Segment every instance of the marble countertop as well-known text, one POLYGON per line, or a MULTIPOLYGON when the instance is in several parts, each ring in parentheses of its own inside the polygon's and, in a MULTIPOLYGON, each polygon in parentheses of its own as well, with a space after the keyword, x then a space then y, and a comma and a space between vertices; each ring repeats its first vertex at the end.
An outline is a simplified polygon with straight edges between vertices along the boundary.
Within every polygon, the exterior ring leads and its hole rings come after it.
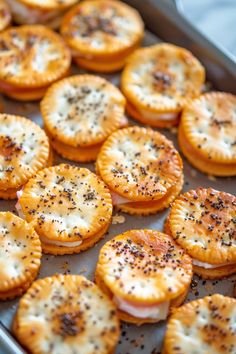
POLYGON ((222 46, 232 54, 233 54, 236 59, 236 0, 179 0, 180 4, 182 8, 184 14, 203 34, 207 36, 218 45, 222 46))

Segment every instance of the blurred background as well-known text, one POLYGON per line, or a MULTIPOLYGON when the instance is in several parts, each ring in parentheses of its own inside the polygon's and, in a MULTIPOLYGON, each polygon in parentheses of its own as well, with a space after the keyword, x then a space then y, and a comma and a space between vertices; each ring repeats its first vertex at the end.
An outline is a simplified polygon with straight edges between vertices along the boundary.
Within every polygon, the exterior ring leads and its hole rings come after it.
POLYGON ((184 14, 190 21, 196 25, 198 29, 219 45, 223 47, 236 57, 236 0, 176 0, 180 8, 184 13, 184 14))

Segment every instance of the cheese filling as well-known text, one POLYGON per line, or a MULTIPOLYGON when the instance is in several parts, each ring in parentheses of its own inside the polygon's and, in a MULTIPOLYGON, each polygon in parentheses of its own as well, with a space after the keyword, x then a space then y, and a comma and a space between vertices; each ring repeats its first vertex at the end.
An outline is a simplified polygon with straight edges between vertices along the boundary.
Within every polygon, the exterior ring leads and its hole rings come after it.
POLYGON ((48 239, 48 238, 44 236, 40 236, 40 240, 45 243, 47 244, 59 246, 66 247, 71 248, 69 247, 73 247, 80 246, 81 245, 83 241, 82 240, 71 242, 65 242, 59 241, 48 239))
POLYGON ((179 114, 175 112, 169 113, 163 113, 151 112, 147 112, 147 111, 142 109, 138 109, 138 111, 142 117, 146 118, 146 119, 154 121, 156 120, 171 121, 177 119, 178 115, 179 114))
POLYGON ((22 209, 20 204, 19 201, 20 198, 23 193, 23 187, 22 189, 16 192, 17 197, 18 199, 16 204, 15 207, 17 211, 20 218, 25 219, 25 216, 22 209))
POLYGON ((110 191, 113 205, 117 205, 129 203, 133 202, 135 202, 127 198, 121 196, 114 192, 110 191))
POLYGON ((167 317, 169 312, 169 308, 170 302, 168 301, 158 304, 147 306, 138 306, 117 296, 114 296, 113 300, 117 305, 119 309, 135 317, 140 318, 149 318, 157 320, 165 320, 167 317))
POLYGON ((206 269, 213 269, 218 268, 224 266, 236 264, 235 262, 231 262, 219 264, 211 264, 199 261, 195 259, 193 259, 193 265, 194 265, 205 268, 206 269))
MULTIPOLYGON (((135 201, 124 197, 110 190, 112 201, 112 202, 114 206, 117 205, 125 204, 130 203, 138 203, 141 201, 135 201)), ((158 201, 156 200, 151 200, 154 201, 158 201)))
POLYGON ((21 22, 23 24, 28 24, 43 23, 55 18, 57 16, 61 13, 61 11, 55 10, 47 10, 33 9, 22 3, 17 0, 7 0, 10 6, 13 11, 13 15, 16 17, 17 21, 21 22))
MULTIPOLYGON (((110 190, 112 201, 112 202, 114 206, 119 205, 131 203, 140 203, 140 201, 135 201, 124 197, 110 190)), ((160 199, 154 200, 156 199, 152 200, 150 200, 154 202, 159 200, 160 199)))

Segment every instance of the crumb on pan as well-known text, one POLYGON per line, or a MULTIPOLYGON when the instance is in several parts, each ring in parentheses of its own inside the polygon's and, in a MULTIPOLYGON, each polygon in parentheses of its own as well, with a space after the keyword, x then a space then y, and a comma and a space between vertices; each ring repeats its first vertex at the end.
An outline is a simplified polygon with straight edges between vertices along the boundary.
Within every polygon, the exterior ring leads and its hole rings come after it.
POLYGON ((112 219, 112 224, 114 225, 119 224, 123 224, 125 221, 126 220, 124 216, 119 214, 117 214, 113 216, 112 219))

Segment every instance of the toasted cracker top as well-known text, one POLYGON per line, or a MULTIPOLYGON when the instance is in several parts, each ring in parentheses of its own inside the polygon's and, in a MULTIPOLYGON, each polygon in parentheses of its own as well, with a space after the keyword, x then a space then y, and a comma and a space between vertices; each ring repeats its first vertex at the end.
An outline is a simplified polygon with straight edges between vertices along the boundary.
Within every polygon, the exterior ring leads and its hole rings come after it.
POLYGON ((13 27, 0 34, 0 80, 1 80, 8 84, 26 88, 46 86, 64 76, 69 69, 71 60, 70 52, 63 40, 60 36, 45 26, 37 25, 24 25, 26 26, 13 27))
POLYGON ((22 285, 32 278, 32 274, 34 275, 40 265, 41 251, 41 247, 39 237, 34 230, 32 226, 10 212, 0 212, 0 288, 0 292, 6 292, 22 285))
POLYGON ((80 53, 88 56, 93 55, 115 54, 130 49, 140 41, 143 35, 143 29, 144 25, 140 16, 136 10, 119 1, 105 0, 89 0, 79 4, 68 12, 65 16, 62 23, 61 32, 69 45, 80 53))
POLYGON ((236 333, 235 329, 236 307, 236 300, 216 293, 215 295, 196 300, 188 303, 174 310, 174 312, 168 321, 167 330, 164 342, 165 353, 170 354, 193 354, 197 353, 206 354, 231 354, 236 352, 236 333))
POLYGON ((50 87, 41 103, 41 110, 46 128, 56 139, 71 146, 89 146, 101 143, 114 131, 120 127, 123 119, 124 119, 125 99, 118 89, 108 81, 100 77, 91 75, 77 75, 61 80, 50 87))
POLYGON ((190 99, 199 96, 205 78, 204 69, 198 60, 190 52, 183 48, 171 44, 163 43, 146 48, 142 48, 138 50, 128 58, 126 66, 122 74, 121 85, 122 90, 129 101, 137 107, 143 109, 154 112, 177 112, 181 111, 186 102, 190 99))
POLYGON ((44 131, 36 124, 28 119, 17 116, 5 114, 0 114, 0 189, 18 188, 24 184, 37 171, 46 166, 49 156, 49 141, 44 131))
POLYGON ((116 131, 106 140, 101 149, 97 159, 97 166, 100 174, 103 179, 112 190, 118 194, 133 201, 139 201, 158 200, 166 194, 169 188, 177 183, 180 179, 182 172, 182 161, 178 153, 171 142, 167 138, 156 131, 149 129, 135 126, 116 131))
POLYGON ((115 307, 109 299, 95 284, 83 277, 78 275, 60 275, 37 280, 20 300, 16 318, 16 334, 19 341, 31 352, 35 354, 58 353, 63 351, 67 354, 72 354, 76 353, 85 354, 93 354, 98 353, 105 354, 112 353, 118 340, 119 334, 119 323, 116 313, 115 307))
POLYGON ((27 183, 19 200, 20 205, 27 221, 34 221, 35 228, 38 232, 40 236, 44 236, 51 240, 66 242, 72 242, 82 240, 92 236, 100 231, 109 224, 112 213, 112 203, 110 194, 108 189, 103 182, 93 173, 87 169, 69 165, 62 164, 56 166, 44 169, 38 173, 27 183))
POLYGON ((106 243, 101 249, 96 271, 113 294, 122 298, 127 301, 131 301, 135 304, 154 304, 170 300, 185 292, 191 282, 192 272, 192 265, 190 257, 175 243, 171 237, 157 231, 151 230, 131 230, 114 238, 106 243))
POLYGON ((197 150, 200 155, 215 162, 224 163, 236 163, 236 96, 228 93, 216 92, 212 92, 203 95, 199 98, 194 100, 188 104, 183 112, 181 120, 181 126, 188 142, 197 150))
POLYGON ((200 261, 212 264, 218 264, 230 262, 236 262, 236 197, 228 193, 217 191, 211 188, 205 189, 201 187, 196 190, 191 190, 178 197, 173 203, 169 218, 169 225, 171 233, 178 244, 185 249, 190 256, 200 261))
POLYGON ((10 9, 8 5, 5 0, 0 0, 0 31, 4 30, 10 24, 11 20, 11 14, 10 9))

